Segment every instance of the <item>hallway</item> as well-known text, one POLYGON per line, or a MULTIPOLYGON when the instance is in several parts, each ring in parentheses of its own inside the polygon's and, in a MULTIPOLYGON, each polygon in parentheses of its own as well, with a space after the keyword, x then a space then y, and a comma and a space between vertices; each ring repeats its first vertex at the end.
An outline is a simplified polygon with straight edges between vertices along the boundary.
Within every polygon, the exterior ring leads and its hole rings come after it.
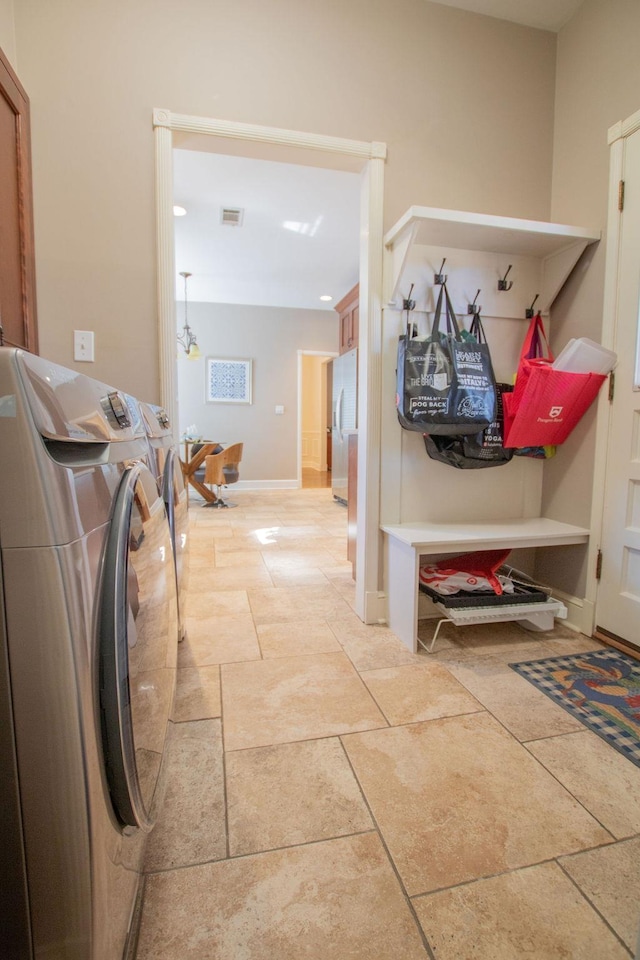
POLYGON ((187 638, 180 647, 174 731, 168 753, 167 794, 159 822, 149 838, 146 884, 137 960, 512 960, 516 957, 624 960, 634 955, 640 906, 640 770, 510 669, 508 663, 599 648, 600 644, 560 626, 550 633, 529 634, 512 623, 443 630, 434 655, 409 653, 385 626, 364 626, 352 610, 354 587, 346 557, 346 512, 325 488, 294 491, 233 492, 239 508, 218 512, 191 504, 191 566, 187 638))
POLYGON ((314 489, 331 487, 331 471, 321 471, 311 468, 302 467, 302 489, 314 489))

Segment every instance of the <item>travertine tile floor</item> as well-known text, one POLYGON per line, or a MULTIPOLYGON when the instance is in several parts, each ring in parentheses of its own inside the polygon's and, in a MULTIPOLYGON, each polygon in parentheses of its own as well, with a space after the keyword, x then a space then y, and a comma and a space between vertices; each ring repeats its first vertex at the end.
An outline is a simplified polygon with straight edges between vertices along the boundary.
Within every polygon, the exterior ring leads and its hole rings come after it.
POLYGON ((593 649, 599 644, 564 628, 533 635, 512 624, 443 629, 435 654, 411 655, 385 626, 364 626, 352 610, 354 586, 346 556, 346 511, 324 490, 234 492, 238 508, 220 512, 191 504, 191 571, 187 638, 180 647, 175 722, 168 755, 168 788, 160 820, 151 835, 137 960, 511 960, 515 958, 609 960, 633 957, 640 914, 640 771, 509 668, 509 662, 593 649))

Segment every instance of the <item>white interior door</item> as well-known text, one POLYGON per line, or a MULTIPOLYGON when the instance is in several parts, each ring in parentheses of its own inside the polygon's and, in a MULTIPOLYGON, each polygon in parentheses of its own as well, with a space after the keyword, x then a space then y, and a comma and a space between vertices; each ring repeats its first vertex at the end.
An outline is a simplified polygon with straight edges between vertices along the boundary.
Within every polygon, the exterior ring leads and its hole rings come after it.
POLYGON ((625 190, 624 208, 621 214, 619 256, 617 270, 618 291, 615 321, 615 349, 619 358, 615 373, 615 391, 611 411, 606 470, 602 536, 601 540, 602 560, 601 577, 597 595, 596 618, 598 628, 640 647, 640 348, 639 344, 640 278, 640 130, 625 139, 623 162, 625 190))

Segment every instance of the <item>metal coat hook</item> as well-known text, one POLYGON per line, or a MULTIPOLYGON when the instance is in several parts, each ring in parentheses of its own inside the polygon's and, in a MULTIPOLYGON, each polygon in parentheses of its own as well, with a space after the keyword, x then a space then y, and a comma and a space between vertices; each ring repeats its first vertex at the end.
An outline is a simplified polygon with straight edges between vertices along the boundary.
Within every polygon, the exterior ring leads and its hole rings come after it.
POLYGON ((403 299, 403 310, 406 311, 407 316, 406 325, 406 336, 410 339, 416 337, 418 333, 416 324, 410 322, 410 312, 415 309, 416 301, 410 298, 415 284, 411 284, 408 297, 403 299))
POLYGON ((507 277, 512 268, 512 264, 509 264, 508 268, 503 278, 498 280, 498 291, 509 291, 513 285, 513 281, 507 281, 507 277))
POLYGON ((403 298, 403 310, 408 311, 412 311, 415 307, 416 303, 415 300, 410 299, 414 286, 412 282, 409 292, 408 298, 403 298))
POLYGON ((439 273, 434 274, 434 284, 439 285, 443 285, 447 280, 447 276, 442 273, 443 269, 446 262, 446 258, 443 258, 439 273))
POLYGON ((475 316, 479 314, 481 310, 481 306, 476 303, 478 297, 481 291, 482 290, 478 289, 473 302, 467 305, 467 313, 475 316))
POLYGON ((526 309, 525 314, 526 319, 532 319, 534 316, 534 306, 539 296, 537 293, 530 307, 526 309))

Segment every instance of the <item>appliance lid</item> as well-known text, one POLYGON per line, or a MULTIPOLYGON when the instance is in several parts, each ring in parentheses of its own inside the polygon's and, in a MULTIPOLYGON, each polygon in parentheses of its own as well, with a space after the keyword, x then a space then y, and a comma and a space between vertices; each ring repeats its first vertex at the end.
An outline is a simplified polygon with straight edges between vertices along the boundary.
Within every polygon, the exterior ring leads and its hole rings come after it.
POLYGON ((141 417, 132 411, 128 396, 108 385, 40 357, 16 350, 16 362, 36 428, 43 437, 51 440, 94 443, 131 440, 145 435, 141 417))

